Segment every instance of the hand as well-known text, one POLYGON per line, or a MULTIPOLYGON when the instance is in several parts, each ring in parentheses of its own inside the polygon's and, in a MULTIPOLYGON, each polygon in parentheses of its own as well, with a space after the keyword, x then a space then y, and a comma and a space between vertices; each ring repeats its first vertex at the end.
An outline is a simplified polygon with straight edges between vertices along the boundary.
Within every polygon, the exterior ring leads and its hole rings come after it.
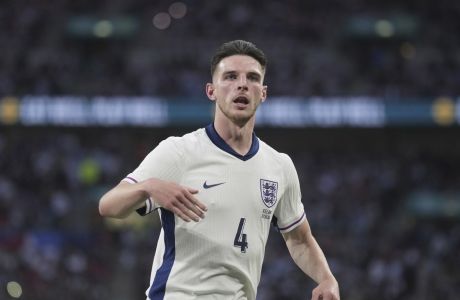
POLYGON ((333 278, 332 279, 328 279, 321 282, 318 285, 312 292, 312 300, 340 300, 339 289, 337 281, 333 278))
POLYGON ((189 222, 192 220, 198 222, 200 218, 204 218, 204 213, 207 209, 205 205, 193 196, 198 193, 198 190, 192 188, 181 186, 173 182, 164 181, 156 178, 152 178, 143 182, 144 186, 144 189, 149 196, 153 199, 156 204, 172 212, 185 221, 189 222))

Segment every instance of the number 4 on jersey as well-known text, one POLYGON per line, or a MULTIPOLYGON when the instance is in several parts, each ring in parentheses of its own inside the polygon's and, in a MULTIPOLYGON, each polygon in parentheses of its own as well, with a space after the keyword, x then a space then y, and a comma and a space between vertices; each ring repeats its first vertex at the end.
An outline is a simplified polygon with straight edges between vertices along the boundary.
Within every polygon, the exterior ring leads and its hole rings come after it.
POLYGON ((234 246, 236 247, 240 247, 242 253, 245 253, 247 248, 248 248, 247 237, 247 235, 243 233, 243 231, 245 223, 245 218, 241 218, 239 224, 238 228, 234 241, 234 246))

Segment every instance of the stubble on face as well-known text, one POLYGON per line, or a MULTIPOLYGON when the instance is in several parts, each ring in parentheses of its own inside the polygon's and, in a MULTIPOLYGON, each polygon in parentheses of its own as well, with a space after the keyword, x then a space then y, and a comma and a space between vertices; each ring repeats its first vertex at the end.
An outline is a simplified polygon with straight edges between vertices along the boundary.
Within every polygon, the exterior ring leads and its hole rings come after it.
POLYGON ((213 84, 215 99, 217 105, 216 110, 216 116, 221 113, 239 127, 243 126, 254 117, 257 108, 261 101, 265 100, 266 94, 266 86, 263 86, 264 71, 259 63, 253 57, 242 55, 234 55, 223 59, 218 65, 215 73, 213 77, 213 84))

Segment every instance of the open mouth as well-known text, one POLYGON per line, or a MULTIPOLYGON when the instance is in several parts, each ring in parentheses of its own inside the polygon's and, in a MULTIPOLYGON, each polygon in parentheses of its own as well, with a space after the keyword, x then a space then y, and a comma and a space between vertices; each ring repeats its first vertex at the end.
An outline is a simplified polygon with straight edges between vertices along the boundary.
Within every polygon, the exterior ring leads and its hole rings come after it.
POLYGON ((247 99, 247 98, 243 96, 240 96, 236 98, 233 101, 233 103, 246 105, 249 104, 249 99, 247 99))

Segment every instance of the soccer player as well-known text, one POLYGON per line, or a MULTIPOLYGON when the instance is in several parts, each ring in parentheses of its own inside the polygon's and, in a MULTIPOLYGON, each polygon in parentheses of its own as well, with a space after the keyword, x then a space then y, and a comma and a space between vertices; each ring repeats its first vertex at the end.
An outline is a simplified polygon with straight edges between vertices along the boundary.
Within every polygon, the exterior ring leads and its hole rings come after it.
POLYGON ((100 215, 110 217, 124 217, 135 210, 143 216, 157 209, 161 217, 162 229, 158 242, 151 273, 150 285, 146 292, 148 299, 201 299, 255 299, 263 262, 265 249, 271 223, 275 224, 283 236, 293 260, 305 273, 318 283, 312 294, 312 299, 334 300, 339 299, 338 283, 331 272, 323 253, 312 234, 303 207, 297 173, 289 156, 278 152, 259 139, 254 133, 255 113, 258 107, 267 98, 267 86, 263 85, 267 62, 264 53, 253 44, 247 41, 237 40, 223 44, 217 51, 211 61, 212 83, 206 83, 206 93, 209 99, 216 103, 214 123, 180 137, 167 138, 148 154, 139 166, 116 186, 101 198, 99 206, 100 215))

